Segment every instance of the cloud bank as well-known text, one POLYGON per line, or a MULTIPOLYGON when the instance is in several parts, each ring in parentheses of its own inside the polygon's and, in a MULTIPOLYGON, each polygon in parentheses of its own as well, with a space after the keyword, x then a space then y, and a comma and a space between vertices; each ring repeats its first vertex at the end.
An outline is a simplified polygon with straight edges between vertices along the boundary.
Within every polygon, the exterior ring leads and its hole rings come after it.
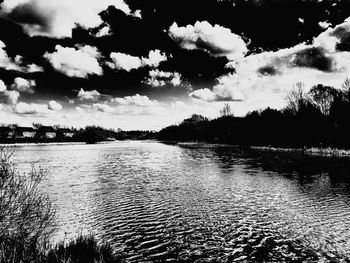
MULTIPOLYGON (((108 6, 112 6, 122 11, 128 15, 133 15, 128 5, 122 0, 58 0, 5 0, 1 5, 2 13, 11 19, 22 25, 27 33, 31 36, 40 35, 55 37, 59 38, 66 37, 71 37, 72 29, 76 27, 77 24, 85 28, 91 28, 99 26, 102 22, 99 13, 108 8, 108 6)), ((135 13, 135 17, 140 17, 140 11, 135 13)))

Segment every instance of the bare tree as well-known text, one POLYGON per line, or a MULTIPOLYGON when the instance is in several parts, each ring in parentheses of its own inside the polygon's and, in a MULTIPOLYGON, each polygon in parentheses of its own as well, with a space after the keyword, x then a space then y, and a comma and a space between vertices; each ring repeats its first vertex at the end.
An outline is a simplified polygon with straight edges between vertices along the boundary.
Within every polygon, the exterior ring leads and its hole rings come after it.
POLYGON ((295 84, 295 88, 291 90, 288 94, 286 98, 287 102, 287 110, 288 110, 294 114, 297 113, 300 109, 302 107, 307 103, 308 99, 307 95, 304 90, 304 83, 300 82, 298 82, 295 84))
POLYGON ((56 215, 55 210, 47 195, 42 192, 39 186, 45 175, 43 170, 35 170, 33 166, 29 174, 21 174, 15 169, 11 159, 14 151, 1 148, 0 151, 0 262, 30 262, 37 257, 38 248, 42 247, 41 245, 46 242, 55 229, 55 219, 56 215))
POLYGON ((233 116, 233 115, 230 105, 227 103, 225 103, 224 107, 220 110, 220 114, 222 117, 233 116))
POLYGON ((348 92, 350 89, 350 78, 346 78, 344 82, 343 82, 341 86, 344 91, 348 92))
POLYGON ((342 85, 341 86, 343 94, 345 99, 349 101, 350 99, 350 78, 346 78, 342 85))

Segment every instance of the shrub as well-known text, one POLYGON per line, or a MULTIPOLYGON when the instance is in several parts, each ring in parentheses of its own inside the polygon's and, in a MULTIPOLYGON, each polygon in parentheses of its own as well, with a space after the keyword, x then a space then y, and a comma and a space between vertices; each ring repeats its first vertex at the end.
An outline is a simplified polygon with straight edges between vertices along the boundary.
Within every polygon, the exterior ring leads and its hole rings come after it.
POLYGON ((0 151, 0 262, 34 262, 39 259, 51 235, 55 229, 55 210, 47 195, 41 191, 39 185, 42 181, 45 175, 44 170, 35 170, 33 166, 31 172, 27 174, 21 174, 15 169, 13 164, 10 160, 13 154, 12 150, 1 148, 0 151))

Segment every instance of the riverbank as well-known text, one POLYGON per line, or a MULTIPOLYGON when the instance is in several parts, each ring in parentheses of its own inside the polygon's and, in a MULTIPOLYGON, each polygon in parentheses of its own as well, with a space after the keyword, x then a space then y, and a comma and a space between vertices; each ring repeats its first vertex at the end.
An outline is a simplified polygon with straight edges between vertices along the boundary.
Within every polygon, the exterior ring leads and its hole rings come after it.
POLYGON ((310 147, 312 148, 284 148, 280 147, 260 146, 250 146, 249 148, 260 151, 279 152, 295 152, 312 155, 328 156, 333 157, 349 157, 350 155, 350 150, 333 148, 327 147, 329 148, 310 147))
POLYGON ((350 149, 341 149, 328 147, 326 148, 317 147, 291 148, 280 147, 266 146, 246 146, 227 144, 220 142, 221 143, 209 142, 197 142, 193 141, 185 142, 173 142, 175 141, 167 142, 162 141, 165 143, 182 146, 186 147, 187 146, 214 145, 212 146, 223 146, 234 147, 238 149, 248 149, 257 151, 272 152, 284 152, 299 153, 311 155, 327 156, 332 157, 350 157, 350 149))

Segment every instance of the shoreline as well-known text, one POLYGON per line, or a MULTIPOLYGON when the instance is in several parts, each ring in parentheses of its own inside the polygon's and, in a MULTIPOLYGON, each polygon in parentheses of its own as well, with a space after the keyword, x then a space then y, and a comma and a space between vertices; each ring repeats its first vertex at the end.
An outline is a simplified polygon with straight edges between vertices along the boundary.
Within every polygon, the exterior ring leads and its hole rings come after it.
POLYGON ((325 156, 334 157, 350 157, 350 150, 335 148, 328 147, 326 148, 315 147, 305 148, 285 148, 281 147, 261 146, 251 146, 248 148, 255 150, 261 151, 278 152, 294 152, 306 154, 311 155, 325 156))
MULTIPOLYGON (((172 141, 150 140, 115 140, 111 141, 104 141, 93 143, 96 144, 107 144, 115 142, 128 141, 150 141, 180 146, 192 146, 199 145, 226 146, 259 151, 270 152, 281 152, 299 153, 311 155, 327 156, 332 157, 350 157, 350 149, 333 148, 329 147, 325 148, 316 147, 302 148, 289 148, 270 146, 246 146, 236 145, 225 143, 220 143, 200 141, 183 141, 185 142, 177 141, 172 141)), ((43 142, 39 143, 30 142, 26 143, 0 143, 0 147, 11 147, 34 146, 44 146, 67 145, 90 145, 90 143, 84 142, 43 142)))
POLYGON ((226 143, 204 142, 199 141, 195 142, 187 141, 189 142, 177 142, 173 141, 169 142, 162 142, 169 143, 174 145, 183 146, 200 145, 204 145, 227 146, 244 149, 249 149, 258 151, 271 152, 283 152, 298 153, 310 155, 326 156, 333 157, 350 157, 350 149, 345 149, 328 147, 324 148, 316 147, 292 148, 279 147, 271 146, 247 146, 235 145, 226 143))

